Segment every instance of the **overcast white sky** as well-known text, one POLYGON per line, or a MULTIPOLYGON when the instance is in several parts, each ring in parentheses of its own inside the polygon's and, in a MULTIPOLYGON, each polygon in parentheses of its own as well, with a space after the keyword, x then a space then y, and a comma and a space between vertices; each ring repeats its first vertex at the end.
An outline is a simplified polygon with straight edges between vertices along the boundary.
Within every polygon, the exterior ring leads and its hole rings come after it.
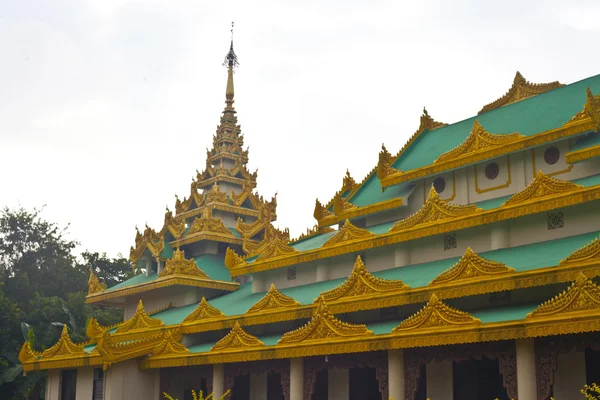
POLYGON ((0 0, 0 206, 46 207, 43 216, 62 225, 70 223, 71 237, 81 241, 81 249, 128 255, 137 225, 161 228, 166 204, 174 208, 174 195, 187 196, 192 176, 205 165, 205 149, 210 146, 224 103, 226 72, 221 64, 228 49, 230 21, 235 21, 235 49, 241 65, 235 76, 236 108, 250 154, 250 170, 259 169, 258 192, 269 198, 278 191, 278 226, 289 227, 294 237, 313 224, 314 199, 329 200, 340 186, 347 167, 358 182, 375 165, 382 141, 394 154, 417 128, 423 105, 436 120, 453 123, 473 115, 483 106, 507 91, 517 69, 531 82, 560 81, 567 84, 600 73, 600 58, 595 39, 600 32, 598 1, 436 1, 360 0, 248 1, 0 0))

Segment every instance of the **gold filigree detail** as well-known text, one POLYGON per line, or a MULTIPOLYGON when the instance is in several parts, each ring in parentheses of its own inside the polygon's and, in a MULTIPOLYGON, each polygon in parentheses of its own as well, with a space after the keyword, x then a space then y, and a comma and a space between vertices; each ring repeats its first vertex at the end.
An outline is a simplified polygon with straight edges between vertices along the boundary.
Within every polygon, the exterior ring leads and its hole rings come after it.
POLYGON ((346 221, 340 230, 335 235, 330 238, 324 243, 322 247, 328 247, 336 245, 345 242, 357 239, 361 239, 374 236, 376 235, 366 229, 355 227, 348 219, 346 221))
POLYGON ((509 104, 515 102, 555 89, 564 85, 557 81, 551 82, 549 83, 535 84, 528 81, 517 71, 511 87, 505 95, 491 103, 483 107, 478 113, 478 115, 509 104))
POLYGON ((261 311, 293 307, 293 308, 301 304, 289 296, 283 294, 277 290, 273 284, 271 284, 270 288, 263 298, 262 298, 249 309, 247 310, 246 314, 256 313, 261 311))
POLYGON ((222 220, 214 217, 203 216, 195 218, 195 219, 186 236, 187 237, 197 233, 205 233, 203 232, 217 233, 229 236, 235 236, 224 224, 222 220))
POLYGON ((84 348, 83 344, 74 344, 71 340, 69 336, 66 324, 63 327, 59 341, 53 346, 46 350, 42 354, 42 358, 48 358, 66 356, 71 356, 71 355, 84 353, 84 348))
POLYGON ((306 232, 301 234, 299 237, 291 240, 290 243, 295 243, 314 236, 334 231, 334 229, 330 227, 321 227, 317 224, 311 228, 307 228, 306 232))
POLYGON ((377 178, 382 179, 389 175, 396 173, 400 171, 390 166, 395 160, 393 157, 382 143, 382 149, 379 154, 378 162, 377 167, 377 178))
POLYGON ((440 155, 434 162, 437 163, 454 159, 476 152, 483 151, 502 146, 508 143, 514 142, 524 137, 524 136, 518 133, 502 134, 492 134, 483 128, 479 121, 475 120, 474 124, 469 135, 463 143, 451 150, 440 155))
POLYGON ((343 182, 341 190, 341 194, 345 194, 346 192, 350 192, 356 189, 358 185, 357 184, 350 174, 348 169, 343 179, 343 182))
POLYGON ((594 238, 591 242, 570 254, 568 257, 561 261, 559 265, 563 265, 573 263, 595 261, 600 255, 600 241, 598 238, 594 238))
POLYGON ((278 237, 276 237, 270 241, 266 247, 262 250, 257 260, 261 261, 267 259, 275 257, 297 253, 298 251, 292 247, 287 245, 287 241, 284 241, 278 237))
POLYGON ((195 310, 184 319, 181 324, 188 323, 203 320, 216 318, 220 318, 225 316, 222 312, 208 303, 203 296, 202 299, 195 310))
POLYGON ((580 272, 577 277, 576 281, 572 283, 569 288, 556 296, 540 305, 537 309, 527 315, 527 318, 539 317, 544 316, 592 310, 596 311, 600 309, 600 288, 590 279, 580 272))
POLYGON ((19 353, 18 358, 21 363, 22 364, 26 364, 38 360, 42 357, 42 353, 36 351, 31 348, 30 344, 27 340, 23 345, 19 353))
POLYGON ((468 313, 451 307, 445 304, 433 294, 425 307, 402 322, 391 332, 396 333, 401 333, 409 330, 413 330, 454 326, 480 325, 481 321, 468 313))
POLYGON ((134 266, 141 258, 145 250, 148 249, 153 257, 155 258, 159 257, 164 248, 164 238, 161 234, 146 226, 143 235, 136 229, 135 249, 132 245, 130 252, 130 260, 134 266))
POLYGON ((227 203, 227 193, 223 192, 221 192, 220 187, 216 182, 215 182, 213 186, 212 185, 212 190, 207 193, 206 194, 206 203, 218 202, 219 203, 227 203))
POLYGON ((254 336, 247 333, 241 328, 240 324, 236 321, 231 331, 223 338, 216 343, 210 350, 211 352, 215 351, 234 350, 242 348, 250 348, 263 347, 264 343, 254 336))
POLYGON ((205 279, 210 279, 208 275, 198 267, 193 259, 186 259, 183 251, 177 248, 172 258, 166 261, 165 266, 159 275, 159 279, 175 275, 181 275, 192 276, 205 279))
POLYGON ((98 342, 95 350, 102 356, 102 361, 103 369, 106 370, 111 365, 115 363, 144 356, 152 352, 164 337, 165 332, 160 331, 135 340, 129 338, 125 340, 121 340, 120 338, 113 335, 109 332, 105 332, 98 342))
POLYGON ((105 290, 106 286, 100 283, 97 277, 94 273, 91 267, 89 270, 90 275, 88 281, 88 295, 101 292, 105 290))
POLYGON ((334 197, 333 204, 333 210, 335 214, 339 214, 344 212, 345 211, 358 208, 357 207, 357 206, 344 199, 340 193, 339 193, 334 197))
POLYGON ((375 293, 381 293, 406 289, 410 288, 400 280, 388 280, 375 277, 369 272, 359 255, 357 256, 352 273, 344 283, 332 289, 321 294, 325 301, 335 301, 344 298, 358 296, 375 293))
POLYGON ((514 268, 509 267, 502 263, 486 259, 473 252, 469 246, 461 259, 453 266, 439 275, 428 284, 431 285, 442 284, 454 281, 466 279, 470 279, 488 276, 495 276, 509 273, 516 272, 514 268))
POLYGON ((315 208, 313 214, 314 218, 318 221, 325 217, 333 215, 333 212, 332 212, 322 205, 322 203, 317 199, 316 198, 315 208))
POLYGON ((327 340, 337 338, 343 338, 361 336, 373 335, 373 331, 368 330, 366 325, 362 324, 351 324, 338 320, 334 315, 330 313, 326 304, 322 296, 317 299, 317 307, 311 320, 303 326, 295 330, 285 333, 282 338, 278 341, 278 344, 290 344, 323 339, 327 340))
POLYGON ((587 118, 591 118, 596 124, 600 125, 600 94, 595 97, 588 86, 586 92, 586 102, 584 105, 583 109, 567 122, 565 125, 582 120, 587 118))
POLYGON ((226 249, 226 253, 224 262, 225 266, 229 269, 231 269, 238 265, 243 264, 244 264, 244 258, 239 255, 232 249, 229 247, 226 249))
POLYGON ((139 300, 137 308, 135 314, 128 320, 124 322, 117 328, 116 333, 123 333, 139 329, 155 328, 157 327, 164 326, 164 323, 159 319, 155 319, 149 316, 145 311, 143 305, 142 300, 139 300))
POLYGON ((392 232, 422 224, 433 222, 437 222, 442 220, 465 216, 483 211, 474 204, 464 205, 457 205, 451 204, 441 199, 435 188, 431 187, 427 200, 420 210, 408 217, 397 222, 389 231, 392 232))
POLYGON ((95 339, 101 337, 106 331, 118 327, 119 323, 109 326, 104 326, 100 325, 98 321, 94 318, 91 318, 86 328, 86 335, 91 339, 95 339))
POLYGON ((177 222, 173 215, 171 211, 167 207, 165 215, 163 227, 160 234, 164 237, 164 235, 167 231, 171 233, 175 239, 180 239, 184 234, 186 229, 184 220, 177 222))
POLYGON ((287 228, 282 231, 276 228, 270 223, 264 226, 263 238, 260 242, 250 241, 245 235, 242 245, 242 249, 246 254, 245 258, 253 257, 270 251, 267 249, 274 246, 273 242, 277 241, 278 245, 282 244, 286 245, 290 242, 289 237, 289 231, 287 228))
POLYGON ((177 355, 182 355, 189 354, 190 350, 180 342, 181 342, 182 337, 181 333, 178 329, 176 330, 167 331, 163 337, 160 342, 152 351, 152 357, 159 357, 177 355))
POLYGON ((530 200, 553 195, 570 192, 584 187, 583 186, 572 182, 553 178, 545 174, 541 171, 538 171, 533 181, 524 189, 510 197, 502 206, 512 205, 530 201, 530 200))

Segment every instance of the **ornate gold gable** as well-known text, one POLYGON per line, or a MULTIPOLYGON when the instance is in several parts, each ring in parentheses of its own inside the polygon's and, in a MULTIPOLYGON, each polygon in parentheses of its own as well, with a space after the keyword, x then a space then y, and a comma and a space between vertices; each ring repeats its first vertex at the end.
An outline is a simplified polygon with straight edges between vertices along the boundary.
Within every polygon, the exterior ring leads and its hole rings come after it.
POLYGON ((560 265, 564 265, 574 263, 586 262, 595 261, 600 257, 600 241, 598 238, 594 238, 591 242, 570 254, 569 256, 560 262, 560 265))
POLYGON ((451 160, 473 153, 498 147, 518 140, 524 137, 518 133, 502 134, 492 134, 483 128, 479 121, 475 120, 474 124, 470 133, 463 143, 451 150, 440 155, 435 161, 435 163, 451 160))
POLYGON ((230 230, 226 228, 221 219, 208 216, 203 216, 195 218, 195 219, 186 236, 189 237, 194 234, 199 233, 216 233, 222 235, 231 236, 235 236, 230 230))
POLYGON ((98 321, 94 318, 91 318, 86 328, 86 335, 91 339, 96 339, 102 336, 105 332, 118 326, 119 323, 109 326, 104 326, 100 325, 98 321))
POLYGON ((171 211, 167 207, 165 215, 163 227, 160 233, 163 238, 167 231, 171 233, 175 239, 180 239, 186 231, 185 223, 183 220, 179 222, 176 221, 171 211))
POLYGON ((21 363, 22 364, 26 364, 26 363, 38 360, 42 357, 42 353, 36 351, 32 349, 28 341, 26 341, 23 345, 19 353, 18 358, 21 363))
POLYGON ((59 341, 53 346, 49 348, 42 353, 42 358, 49 358, 65 356, 70 356, 76 354, 81 354, 85 352, 83 344, 74 344, 71 340, 69 336, 66 324, 63 327, 59 341))
POLYGON ((549 176, 540 171, 538 171, 533 181, 524 189, 510 197, 502 206, 513 205, 548 196, 570 192, 583 187, 582 185, 576 184, 569 181, 561 180, 549 176))
POLYGON ((282 338, 278 341, 278 344, 290 344, 323 339, 328 340, 336 338, 347 338, 351 337, 373 335, 373 331, 368 330, 365 324, 351 324, 338 320, 334 315, 330 313, 324 299, 320 296, 317 300, 318 305, 312 318, 307 324, 293 331, 284 334, 282 338))
POLYGON ((208 275, 198 267, 193 259, 186 259, 183 251, 177 248, 172 258, 166 261, 164 269, 159 273, 159 278, 164 278, 175 275, 183 275, 196 277, 204 279, 210 279, 208 275))
POLYGON ((183 320, 182 323, 188 323, 207 319, 216 318, 220 318, 225 316, 221 311, 214 307, 209 304, 203 296, 201 301, 198 305, 196 309, 183 320))
POLYGON ((397 327, 393 329, 392 333, 401 333, 407 331, 441 327, 456 326, 478 325, 482 322, 468 313, 451 307, 445 304, 433 294, 425 307, 402 322, 397 327))
POLYGON ((92 268, 89 269, 90 275, 88 281, 88 295, 104 291, 106 288, 106 286, 100 283, 97 277, 94 273, 92 269, 92 268))
POLYGON ((158 258, 164 247, 164 237, 146 225, 143 236, 136 227, 136 231, 135 248, 131 246, 130 253, 130 260, 134 266, 141 258, 145 250, 148 249, 153 257, 158 258))
POLYGON ((306 232, 301 234, 298 238, 293 239, 289 242, 293 243, 318 235, 331 232, 335 230, 334 229, 330 227, 321 227, 317 224, 311 228, 307 228, 306 232))
POLYGON ((263 298, 262 298, 249 309, 246 314, 256 313, 262 311, 275 309, 288 308, 293 308, 300 305, 300 303, 288 296, 281 293, 275 288, 274 284, 271 284, 270 288, 263 298))
POLYGON ((558 295, 542 304, 535 310, 527 315, 527 318, 531 318, 576 312, 595 311, 600 311, 600 288, 582 273, 579 273, 577 278, 566 291, 564 291, 558 295))
POLYGON ((481 114, 509 104, 518 101, 537 95, 562 86, 565 86, 557 81, 551 82, 549 83, 535 84, 528 81, 517 71, 511 87, 505 95, 493 102, 483 107, 478 114, 481 114))
POLYGON ((167 331, 162 338, 159 343, 152 351, 152 357, 156 358, 160 357, 176 355, 183 355, 191 353, 184 345, 180 343, 182 338, 181 331, 178 329, 176 330, 167 331))
POLYGON ((348 201, 344 199, 340 193, 339 193, 334 196, 333 203, 333 209, 335 214, 339 214, 344 212, 345 211, 358 208, 354 205, 348 201))
POLYGON ((340 230, 335 235, 330 238, 324 243, 322 247, 326 247, 333 246, 337 244, 352 240, 365 238, 375 236, 374 234, 366 229, 355 227, 348 219, 346 221, 340 230))
POLYGON ((226 253, 224 263, 226 267, 230 270, 238 265, 244 264, 244 259, 240 256, 232 249, 229 246, 226 250, 226 253))
POLYGON ((246 258, 273 251, 267 249, 274 246, 273 242, 277 241, 277 245, 283 244, 287 245, 290 241, 288 228, 282 231, 274 227, 270 223, 264 226, 264 234, 263 238, 260 242, 250 241, 248 236, 244 236, 242 247, 243 250, 246 254, 246 258))
POLYGON ((140 339, 133 340, 129 339, 123 341, 109 332, 106 332, 100 339, 95 349, 102 357, 104 371, 112 364, 139 357, 149 354, 160 343, 166 332, 158 332, 144 337, 140 339))
POLYGON ((123 333, 128 332, 134 330, 141 329, 154 328, 164 326, 164 324, 161 320, 150 317, 145 311, 141 300, 140 300, 137 307, 135 314, 128 320, 124 322, 117 328, 116 333, 123 333))
POLYGON ((284 241, 278 237, 276 237, 270 241, 265 248, 261 249, 260 254, 256 261, 261 261, 267 259, 284 255, 288 255, 293 254, 299 252, 292 247, 287 245, 287 241, 284 241))
POLYGON ((318 221, 328 216, 334 215, 333 213, 324 206, 322 204, 318 199, 316 199, 315 208, 313 214, 314 218, 318 221))
POLYGON ((464 205, 458 205, 450 204, 442 199, 433 187, 429 191, 428 197, 422 208, 414 214, 397 222, 389 231, 392 232, 422 224, 469 215, 483 211, 474 204, 464 205))
POLYGON ((392 167, 391 166, 395 159, 389 152, 382 143, 382 149, 379 154, 378 162, 377 167, 377 175, 380 180, 392 174, 396 173, 400 171, 392 167))
POLYGON ((344 298, 366 295, 376 293, 381 293, 406 289, 410 288, 400 280, 388 280, 379 278, 372 276, 359 256, 357 256, 352 273, 344 283, 332 289, 321 294, 322 298, 326 301, 335 301, 344 298))
POLYGON ((461 259, 453 266, 436 277, 429 285, 434 285, 447 283, 458 280, 478 278, 488 276, 495 276, 515 272, 514 268, 509 267, 502 263, 485 259, 474 252, 468 247, 461 259))
POLYGON ((242 348, 250 348, 263 347, 264 343, 254 336, 247 333, 241 328, 240 324, 236 321, 232 329, 225 337, 220 340, 211 348, 211 352, 215 351, 234 350, 242 348))
POLYGON ((595 130, 597 131, 600 124, 600 94, 594 96, 589 87, 587 87, 586 92, 586 103, 585 103, 582 111, 577 114, 569 121, 564 125, 582 120, 588 118, 592 119, 597 125, 595 130))

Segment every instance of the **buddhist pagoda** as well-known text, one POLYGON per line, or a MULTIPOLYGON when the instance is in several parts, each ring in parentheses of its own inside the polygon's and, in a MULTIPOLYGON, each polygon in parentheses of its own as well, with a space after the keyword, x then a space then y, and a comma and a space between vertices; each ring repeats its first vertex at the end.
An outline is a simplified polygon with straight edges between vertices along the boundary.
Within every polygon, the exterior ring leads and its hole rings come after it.
POLYGON ((191 390, 213 393, 216 400, 229 389, 231 400, 520 400, 577 399, 584 384, 600 383, 600 283, 600 74, 568 85, 557 82, 534 84, 518 73, 505 95, 475 111, 473 117, 456 123, 438 122, 424 109, 416 130, 401 149, 393 154, 383 145, 368 175, 358 182, 348 172, 328 195, 331 200, 315 200, 314 227, 295 240, 275 226, 277 201, 257 195, 257 173, 246 169, 249 157, 234 106, 234 71, 238 64, 232 43, 225 60, 227 71, 225 106, 202 172, 198 172, 186 196, 175 199, 173 211, 167 209, 162 228, 137 231, 130 261, 141 274, 107 289, 90 271, 88 303, 124 308, 124 321, 114 326, 103 326, 92 318, 87 327, 88 342, 72 343, 66 325, 57 344, 41 353, 24 343, 19 357, 25 371, 48 370, 46 399, 159 400, 165 392, 180 400, 192 399, 191 390))

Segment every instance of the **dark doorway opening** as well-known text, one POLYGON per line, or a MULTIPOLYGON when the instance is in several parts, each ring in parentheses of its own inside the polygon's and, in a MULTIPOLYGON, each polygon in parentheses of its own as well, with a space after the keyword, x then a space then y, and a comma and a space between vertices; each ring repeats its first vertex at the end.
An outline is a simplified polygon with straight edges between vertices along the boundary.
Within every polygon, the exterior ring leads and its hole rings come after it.
POLYGON ((499 371, 498 361, 494 359, 488 359, 484 357, 480 360, 471 359, 453 363, 453 395, 454 399, 469 400, 494 399, 505 400, 509 400, 502 382, 502 376, 499 371))
POLYGON ((232 394, 231 399, 234 400, 249 400, 250 396, 250 375, 240 375, 235 377, 234 382, 234 386, 232 390, 232 394))
POLYGON ((267 377, 267 400, 284 400, 283 392, 283 388, 281 382, 281 375, 278 373, 269 373, 267 377))
POLYGON ((589 386, 593 383, 600 385, 600 351, 589 348, 585 351, 586 382, 589 386))
POLYGON ((189 386, 185 388, 184 395, 184 400, 193 400, 192 390, 196 391, 196 393, 200 393, 201 390, 204 397, 205 397, 209 394, 207 389, 206 378, 198 378, 198 383, 193 386, 189 386))
POLYGON ((382 400, 382 396, 379 390, 379 386, 376 375, 376 370, 373 368, 362 367, 360 368, 350 368, 349 373, 349 384, 350 386, 349 391, 350 393, 349 400, 382 400))
POLYGON ((317 372, 316 380, 313 393, 312 400, 328 400, 328 372, 326 368, 317 372))

